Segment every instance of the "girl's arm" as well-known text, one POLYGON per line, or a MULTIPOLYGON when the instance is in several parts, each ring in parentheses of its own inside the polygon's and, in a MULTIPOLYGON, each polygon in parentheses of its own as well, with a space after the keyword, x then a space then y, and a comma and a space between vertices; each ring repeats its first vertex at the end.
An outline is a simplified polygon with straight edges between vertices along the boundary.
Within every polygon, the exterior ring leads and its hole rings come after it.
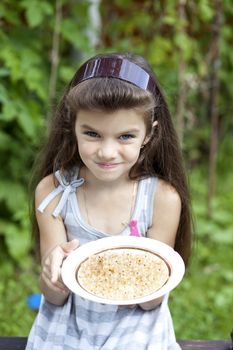
MULTIPOLYGON (((159 181, 156 193, 155 191, 153 222, 151 227, 147 234, 147 237, 161 241, 169 245, 174 248, 177 230, 179 225, 181 209, 181 200, 179 195, 175 189, 170 185, 164 181, 160 180, 159 181)), ((156 299, 139 305, 143 310, 150 310, 155 308, 162 302, 163 298, 162 298, 156 299)))
MULTIPOLYGON (((47 301, 57 305, 63 305, 69 295, 69 291, 63 283, 60 273, 63 260, 73 249, 77 248, 78 244, 77 240, 67 242, 67 237, 65 227, 61 218, 53 218, 52 213, 60 200, 60 196, 56 196, 46 208, 42 214, 36 209, 36 214, 40 235, 40 246, 41 264, 40 285, 41 291, 47 301)), ((35 203, 37 208, 42 201, 54 188, 53 176, 49 175, 42 180, 38 185, 35 194, 35 203)))

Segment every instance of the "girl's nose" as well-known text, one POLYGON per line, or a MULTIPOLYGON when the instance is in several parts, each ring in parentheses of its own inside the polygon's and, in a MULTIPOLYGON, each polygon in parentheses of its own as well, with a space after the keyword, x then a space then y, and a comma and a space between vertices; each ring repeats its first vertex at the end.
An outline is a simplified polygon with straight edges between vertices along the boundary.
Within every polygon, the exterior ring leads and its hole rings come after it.
POLYGON ((114 142, 108 141, 104 142, 102 142, 98 150, 98 157, 103 160, 110 160, 115 158, 117 153, 117 148, 114 142))

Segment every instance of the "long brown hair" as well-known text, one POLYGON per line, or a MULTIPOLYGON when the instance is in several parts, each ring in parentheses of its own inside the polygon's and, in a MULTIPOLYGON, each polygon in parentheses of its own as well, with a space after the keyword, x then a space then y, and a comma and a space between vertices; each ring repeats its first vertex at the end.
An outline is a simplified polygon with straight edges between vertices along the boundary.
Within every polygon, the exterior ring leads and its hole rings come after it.
MULTIPOLYGON (((191 226, 190 201, 187 183, 181 151, 170 113, 157 79, 147 61, 141 57, 128 53, 122 54, 110 54, 101 56, 125 58, 141 67, 153 77, 156 83, 156 91, 155 95, 132 84, 116 78, 92 78, 76 85, 76 73, 71 81, 67 86, 52 120, 47 140, 42 150, 40 159, 37 163, 34 179, 34 190, 37 183, 44 177, 60 169, 67 177, 72 176, 72 169, 83 166, 79 155, 75 133, 75 122, 78 109, 113 111, 120 109, 138 109, 144 112, 147 129, 147 134, 151 134, 150 140, 141 151, 138 161, 131 170, 129 175, 131 179, 138 179, 150 176, 156 176, 170 183, 177 191, 181 199, 182 207, 180 220, 175 243, 175 249, 183 258, 187 265, 191 250, 191 226), (158 121, 158 127, 152 128, 152 121, 158 121)), ((34 212, 32 215, 33 231, 38 242, 39 234, 34 212)))

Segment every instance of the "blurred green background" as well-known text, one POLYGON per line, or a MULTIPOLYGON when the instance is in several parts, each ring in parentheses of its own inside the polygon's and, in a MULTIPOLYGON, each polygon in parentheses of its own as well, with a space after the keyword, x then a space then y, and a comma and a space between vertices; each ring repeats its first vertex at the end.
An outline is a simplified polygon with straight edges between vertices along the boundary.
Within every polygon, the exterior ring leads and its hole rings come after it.
POLYGON ((94 0, 90 1, 62 0, 1 0, 0 6, 0 217, 0 335, 28 335, 36 313, 27 306, 27 296, 38 291, 37 275, 39 270, 32 248, 28 210, 28 187, 32 166, 41 140, 46 132, 47 122, 65 85, 83 61, 98 52, 121 51, 132 51, 146 57, 153 67, 166 94, 183 150, 190 184, 195 225, 195 242, 191 262, 183 281, 170 295, 170 305, 177 337, 181 339, 228 339, 233 325, 232 313, 233 219, 232 211, 233 205, 232 153, 233 109, 233 61, 232 38, 233 8, 231 0, 163 0, 159 1, 127 0, 94 0))

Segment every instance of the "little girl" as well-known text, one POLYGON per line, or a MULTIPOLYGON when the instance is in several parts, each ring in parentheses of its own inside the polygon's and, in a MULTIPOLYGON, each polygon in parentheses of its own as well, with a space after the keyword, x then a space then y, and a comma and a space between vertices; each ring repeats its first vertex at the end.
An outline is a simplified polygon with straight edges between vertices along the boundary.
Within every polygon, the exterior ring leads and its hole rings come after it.
POLYGON ((66 89, 51 125, 50 131, 37 172, 35 199, 36 212, 34 220, 34 229, 40 250, 41 260, 40 288, 43 296, 41 305, 28 339, 27 350, 100 350, 151 350, 180 349, 175 339, 173 325, 168 306, 168 295, 142 304, 123 307, 92 302, 73 294, 63 283, 61 276, 61 267, 64 259, 78 246, 94 240, 115 235, 128 236, 134 234, 159 240, 173 247, 183 258, 186 264, 189 258, 191 237, 189 203, 188 192, 179 147, 169 111, 155 76, 147 62, 141 57, 130 54, 108 54, 93 57, 78 70, 66 89))

